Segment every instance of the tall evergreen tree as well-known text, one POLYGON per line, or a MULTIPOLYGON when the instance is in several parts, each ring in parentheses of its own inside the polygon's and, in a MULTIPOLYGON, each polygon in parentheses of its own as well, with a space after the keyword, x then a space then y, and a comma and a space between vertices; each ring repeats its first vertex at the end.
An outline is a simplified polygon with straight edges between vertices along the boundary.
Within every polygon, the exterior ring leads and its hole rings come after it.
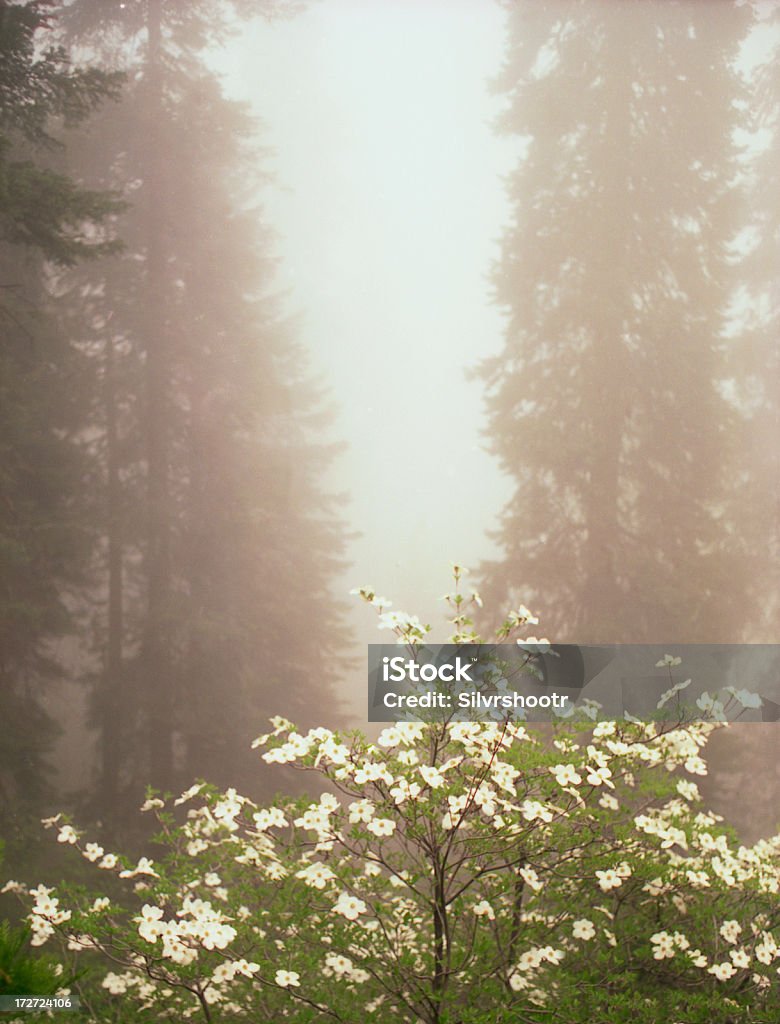
MULTIPOLYGON (((251 764, 250 740, 270 714, 280 711, 312 722, 321 714, 311 696, 335 706, 336 653, 344 635, 327 586, 344 544, 333 501, 320 491, 319 477, 333 450, 315 440, 325 411, 273 294, 273 256, 255 197, 260 183, 252 120, 240 105, 227 100, 205 61, 205 47, 224 36, 230 11, 274 15, 283 8, 269 3, 222 4, 157 0, 137 5, 77 0, 70 12, 70 31, 107 60, 111 49, 132 82, 111 121, 98 124, 75 156, 82 174, 112 155, 111 186, 124 188, 131 206, 120 230, 127 250, 90 279, 88 338, 111 338, 131 376, 142 369, 142 401, 132 409, 125 401, 124 442, 120 447, 125 527, 113 579, 137 550, 143 555, 140 596, 129 579, 120 584, 123 609, 130 597, 143 610, 126 621, 118 665, 104 674, 101 724, 105 752, 115 710, 115 674, 121 673, 129 735, 117 738, 125 751, 118 784, 145 782, 168 788, 199 775, 234 784, 251 764)), ((101 413, 102 454, 109 486, 110 421, 101 413)), ((104 754, 104 805, 110 805, 116 766, 110 769, 104 754)), ((113 637, 123 610, 115 607, 113 637)))
POLYGON ((114 246, 94 237, 86 226, 98 224, 118 206, 111 196, 83 188, 41 160, 41 151, 57 150, 61 145, 53 135, 53 126, 72 127, 85 119, 107 96, 116 94, 121 76, 93 68, 73 68, 65 47, 46 41, 53 29, 52 0, 30 0, 26 5, 4 2, 0 6, 0 163, 0 240, 5 244, 20 245, 56 263, 68 266, 83 257, 100 255, 114 246))
POLYGON ((26 801, 40 798, 45 766, 44 755, 56 729, 45 709, 41 685, 64 671, 52 655, 50 641, 72 628, 68 595, 81 576, 89 544, 79 517, 79 497, 86 465, 73 438, 79 426, 80 356, 46 314, 46 270, 109 251, 101 225, 119 206, 111 195, 84 189, 55 166, 62 151, 55 135, 59 127, 76 125, 118 87, 117 76, 72 67, 65 49, 51 42, 51 3, 34 2, 23 5, 4 3, 0 6, 0 493, 0 783, 1 810, 16 814, 26 801))
POLYGON ((740 87, 732 65, 749 20, 744 8, 728 0, 704 5, 668 0, 635 4, 549 1, 509 4, 509 46, 499 85, 509 99, 502 128, 528 144, 509 183, 514 215, 494 277, 497 300, 508 313, 504 349, 484 365, 493 449, 518 486, 497 531, 505 557, 484 567, 486 588, 503 601, 511 593, 542 610, 544 625, 557 639, 584 642, 720 641, 737 638, 745 615, 738 526, 727 517, 729 438, 736 412, 723 393, 724 357, 723 319, 732 286, 726 251, 737 227, 731 184, 734 167, 733 133, 740 87))

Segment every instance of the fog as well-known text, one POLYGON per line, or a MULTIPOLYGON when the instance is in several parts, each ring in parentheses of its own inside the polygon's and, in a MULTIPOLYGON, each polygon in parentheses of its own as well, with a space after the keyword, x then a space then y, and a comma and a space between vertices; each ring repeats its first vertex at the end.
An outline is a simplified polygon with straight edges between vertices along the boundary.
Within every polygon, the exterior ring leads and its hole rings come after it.
MULTIPOLYGON (((263 196, 265 213, 275 229, 286 307, 297 319, 302 340, 339 411, 332 435, 347 442, 329 478, 349 497, 348 524, 360 534, 349 543, 349 569, 333 583, 337 593, 367 583, 434 626, 434 637, 446 635, 441 595, 449 589, 451 561, 474 567, 501 555, 494 536, 500 514, 512 496, 513 484, 488 451, 484 386, 470 371, 500 351, 507 318, 497 306, 490 273, 500 256, 500 237, 513 217, 507 193, 507 175, 527 151, 527 140, 496 131, 506 99, 495 86, 506 52, 507 13, 499 4, 429 0, 395 3, 331 0, 286 23, 255 21, 210 58, 231 96, 248 103, 262 122, 273 175, 263 196)), ((743 41, 736 56, 742 74, 749 77, 771 57, 778 30, 761 20, 743 41)), ((356 653, 378 638, 374 616, 357 606, 349 619, 356 653)), ((771 146, 771 132, 759 126, 734 130, 744 155, 753 156, 771 146)), ((747 333, 753 298, 739 291, 732 300, 728 334, 747 333)), ((364 711, 364 679, 360 668, 354 673, 354 707, 358 723, 364 711)), ((758 449, 773 443, 772 421, 753 443, 758 449)), ((761 597, 772 606, 778 596, 771 582, 761 597)), ((762 459, 755 447, 742 452, 749 465, 762 459)), ((747 224, 754 218, 749 204, 740 211, 747 224)), ((751 249, 749 228, 737 245, 751 249)), ((753 639, 772 638, 758 626, 753 639)), ((723 640, 741 638, 738 627, 723 640)))
MULTIPOLYGON (((462 565, 475 628, 489 635, 521 602, 540 615, 538 632, 562 643, 777 643, 780 605, 780 411, 778 183, 780 4, 729 2, 491 2, 487 0, 147 0, 71 0, 47 22, 34 5, 4 5, 0 14, 20 30, 0 38, 10 57, 0 78, 0 181, 0 314, 4 379, 0 568, 4 580, 0 672, 8 748, 0 752, 0 810, 16 822, 27 799, 33 814, 62 800, 117 828, 147 784, 171 790, 201 776, 267 794, 276 784, 249 746, 271 715, 284 714, 302 726, 365 726, 365 644, 379 641, 376 611, 348 592, 366 584, 447 638, 453 562, 462 565)), ((778 768, 769 724, 733 734, 718 753, 709 794, 730 802, 745 835, 769 829, 776 815, 778 768), (739 785, 760 775, 755 805, 738 803, 739 785)))
MULTIPOLYGON (((442 596, 451 586, 451 560, 473 567, 496 551, 487 534, 511 490, 484 444, 485 419, 481 384, 466 372, 499 348, 503 319, 492 302, 488 275, 509 208, 502 181, 522 146, 497 136, 492 126, 502 102, 489 88, 502 59, 504 16, 497 4, 468 2, 334 3, 313 5, 303 16, 284 23, 255 22, 212 59, 232 96, 249 102, 262 121, 275 177, 264 196, 266 213, 278 234, 279 276, 289 310, 299 317, 301 337, 339 410, 332 434, 347 443, 332 475, 335 487, 349 494, 349 525, 361 533, 349 547, 350 568, 333 585, 344 593, 367 582, 399 606, 444 631, 442 596)), ((357 604, 350 623, 361 666, 355 678, 355 708, 364 715, 363 644, 380 640, 373 615, 357 604)))

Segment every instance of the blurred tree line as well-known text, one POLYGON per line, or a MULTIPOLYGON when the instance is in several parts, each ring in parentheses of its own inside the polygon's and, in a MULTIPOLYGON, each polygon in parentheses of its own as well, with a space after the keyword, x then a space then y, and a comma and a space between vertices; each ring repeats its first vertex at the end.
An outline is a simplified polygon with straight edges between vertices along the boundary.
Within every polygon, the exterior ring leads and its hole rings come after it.
POLYGON ((501 128, 527 145, 508 184, 513 214, 493 276, 496 299, 508 316, 503 350, 481 365, 489 396, 489 441, 517 488, 496 533, 505 555, 484 570, 488 591, 502 603, 514 594, 535 605, 554 637, 575 642, 724 642, 777 640, 778 578, 777 463, 765 457, 764 418, 777 415, 777 312, 755 315, 777 272, 777 146, 750 160, 744 138, 763 125, 777 136, 777 91, 762 74, 747 78, 739 61, 751 32, 770 30, 754 19, 779 15, 728 0, 702 5, 685 2, 601 3, 553 1, 508 4, 508 53, 496 85, 506 99, 501 128))
POLYGON ((269 715, 281 709, 312 725, 326 701, 338 710, 333 688, 346 640, 328 585, 343 556, 344 535, 335 498, 322 490, 322 475, 336 449, 320 439, 331 415, 275 293, 272 242, 255 199, 263 179, 255 125, 244 106, 227 99, 206 61, 206 49, 226 39, 236 16, 292 14, 295 5, 263 0, 223 3, 212 0, 77 0, 67 5, 42 1, 0 6, 0 315, 2 319, 2 526, 0 783, 6 816, 39 799, 46 780, 45 754, 57 729, 46 710, 46 685, 69 671, 53 655, 55 638, 78 633, 75 665, 89 685, 100 758, 89 801, 95 815, 115 827, 148 783, 169 790, 202 776, 226 784, 251 784, 257 774, 249 743, 269 715))
MULTIPOLYGON (((492 608, 523 600, 540 613, 544 631, 560 642, 777 642, 780 607, 780 392, 778 318, 778 37, 780 4, 659 0, 634 2, 506 2, 508 33, 505 61, 495 84, 505 101, 500 128, 525 146, 507 185, 513 213, 493 275, 496 302, 507 312, 503 348, 479 368, 488 392, 489 444, 516 486, 495 534, 501 556, 482 567, 481 587, 492 608), (757 63, 753 51, 772 38, 775 50, 757 63)), ((755 800, 742 803, 742 825, 752 829, 760 800, 776 825, 778 782, 775 727, 745 727, 725 736, 715 762, 715 789, 737 793, 749 777, 755 800)))

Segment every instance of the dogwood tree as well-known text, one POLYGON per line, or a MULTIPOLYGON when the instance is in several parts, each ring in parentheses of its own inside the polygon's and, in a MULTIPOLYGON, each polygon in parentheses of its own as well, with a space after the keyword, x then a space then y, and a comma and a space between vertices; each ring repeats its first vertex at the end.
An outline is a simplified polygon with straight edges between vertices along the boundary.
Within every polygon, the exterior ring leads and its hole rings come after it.
MULTIPOLYGON (((519 722, 405 721, 385 728, 374 742, 317 728, 303 734, 282 717, 255 744, 262 762, 296 766, 326 784, 318 799, 281 799, 261 807, 231 789, 222 793, 200 782, 174 799, 151 794, 143 809, 157 819, 156 852, 137 861, 104 849, 62 818, 47 820, 58 841, 112 877, 97 891, 6 883, 27 903, 37 945, 60 938, 75 960, 93 957, 92 982, 80 991, 95 1020, 112 1019, 102 994, 123 997, 122 1020, 161 1019, 413 1022, 460 1024, 505 1022, 754 1021, 775 1019, 778 1010, 779 836, 746 849, 715 814, 702 809, 696 779, 707 773, 703 750, 718 722, 565 722, 532 730, 519 722)), ((419 620, 397 613, 391 625, 400 642, 413 646, 427 635, 419 620)), ((470 632, 466 597, 451 597, 456 633, 470 632)), ((521 608, 500 629, 505 640, 524 630, 532 616, 521 608)), ((363 598, 389 614, 371 589, 364 588, 363 598)))

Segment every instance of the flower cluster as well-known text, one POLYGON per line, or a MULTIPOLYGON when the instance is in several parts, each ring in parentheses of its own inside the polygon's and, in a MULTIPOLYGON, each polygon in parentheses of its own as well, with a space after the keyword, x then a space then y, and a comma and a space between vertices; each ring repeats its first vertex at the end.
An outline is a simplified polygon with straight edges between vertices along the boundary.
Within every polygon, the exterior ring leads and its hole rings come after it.
MULTIPOLYGON (((469 1023, 501 1014, 534 1021, 554 1007, 569 1022, 609 1018, 609 1008, 588 1006, 584 994, 602 991, 631 1002, 633 1020, 683 1019, 690 995, 699 1016, 727 1000, 733 1020, 776 1019, 780 1011, 777 895, 780 890, 780 837, 740 847, 715 815, 703 810, 695 778, 705 773, 704 747, 716 724, 601 722, 536 732, 512 722, 398 723, 372 741, 319 728, 301 732, 282 717, 254 745, 264 765, 289 765, 318 775, 325 791, 316 799, 284 799, 264 808, 229 788, 224 794, 199 783, 168 803, 152 794, 143 807, 158 820, 167 854, 130 860, 107 851, 59 817, 48 821, 60 844, 127 888, 125 899, 9 883, 4 888, 30 903, 29 918, 38 946, 60 937, 75 957, 101 949, 114 963, 101 982, 105 992, 125 995, 156 1014, 186 1019, 215 1005, 248 1019, 288 1019, 298 1005, 303 1019, 431 1021, 449 1018, 469 1023), (644 979, 641 1002, 636 1001, 636 977, 644 979)), ((412 643, 418 624, 409 617, 393 621, 398 638, 412 643)), ((364 587, 360 595, 384 616, 389 603, 364 587)), ((511 629, 536 621, 523 607, 507 621, 511 629)), ((466 629, 464 602, 451 597, 458 629, 466 629)))

